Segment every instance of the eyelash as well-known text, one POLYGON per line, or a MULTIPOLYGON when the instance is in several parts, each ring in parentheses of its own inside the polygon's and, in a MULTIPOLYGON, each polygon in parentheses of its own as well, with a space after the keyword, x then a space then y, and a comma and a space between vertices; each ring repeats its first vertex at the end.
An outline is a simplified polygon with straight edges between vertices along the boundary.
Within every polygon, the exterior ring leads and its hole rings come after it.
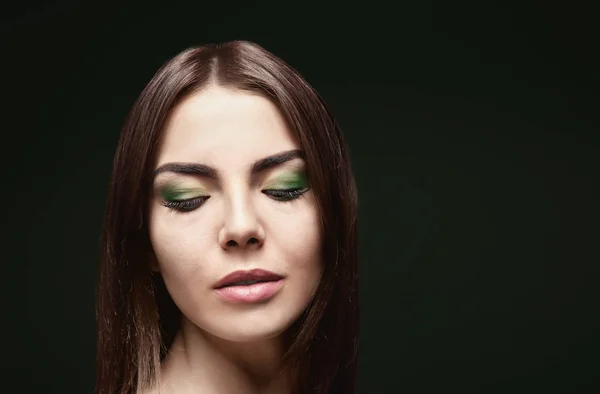
POLYGON ((277 201, 283 202, 287 202, 296 199, 306 192, 309 188, 298 188, 294 189, 289 189, 283 190, 271 189, 263 190, 262 192, 267 195, 271 197, 277 201))
POLYGON ((183 213, 192 211, 200 207, 210 197, 204 196, 200 196, 202 197, 197 197, 189 199, 182 200, 162 201, 162 205, 168 208, 176 211, 183 212, 183 213))
MULTIPOLYGON (((207 196, 202 196, 189 199, 182 200, 162 201, 162 205, 170 209, 184 213, 190 212, 198 208, 211 197, 207 196)), ((308 191, 308 188, 298 188, 296 189, 291 189, 283 190, 271 189, 263 190, 262 193, 280 202, 288 202, 296 199, 308 191)))

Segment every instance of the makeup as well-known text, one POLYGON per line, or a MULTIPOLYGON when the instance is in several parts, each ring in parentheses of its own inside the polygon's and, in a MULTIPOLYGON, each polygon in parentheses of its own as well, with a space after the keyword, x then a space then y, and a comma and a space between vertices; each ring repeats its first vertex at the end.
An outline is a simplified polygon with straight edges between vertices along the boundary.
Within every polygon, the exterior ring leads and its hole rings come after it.
POLYGON ((292 190, 303 189, 307 187, 308 183, 307 177, 303 171, 289 171, 281 174, 268 181, 264 188, 266 190, 292 190))
POLYGON ((281 279, 277 281, 267 282, 263 282, 247 285, 241 285, 225 287, 224 288, 215 290, 215 291, 223 300, 238 303, 255 303, 268 300, 269 299, 276 295, 283 285, 284 279, 281 279))
POLYGON ((283 285, 284 277, 269 271, 258 269, 247 271, 237 271, 232 273, 221 279, 218 283, 214 285, 215 292, 225 301, 239 303, 254 303, 267 300, 273 297, 280 289, 283 285))
POLYGON ((290 171, 282 174, 267 182, 262 192, 275 200, 283 202, 295 200, 307 191, 309 190, 307 178, 303 171, 290 171))
POLYGON ((167 208, 182 212, 187 212, 195 210, 199 207, 210 197, 207 191, 201 188, 186 187, 166 185, 166 186, 160 188, 159 192, 161 199, 161 204, 167 208))
POLYGON ((185 187, 177 186, 167 185, 160 188, 160 194, 161 198, 165 201, 177 201, 186 200, 199 197, 208 196, 208 192, 202 188, 196 187, 185 187))

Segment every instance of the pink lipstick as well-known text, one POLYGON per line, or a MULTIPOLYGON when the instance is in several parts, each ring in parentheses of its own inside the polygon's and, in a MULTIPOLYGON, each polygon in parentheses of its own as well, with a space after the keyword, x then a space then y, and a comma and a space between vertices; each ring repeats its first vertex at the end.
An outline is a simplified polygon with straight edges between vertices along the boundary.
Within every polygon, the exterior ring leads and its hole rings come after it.
POLYGON ((271 298, 280 290, 283 285, 284 277, 275 273, 258 269, 247 271, 236 271, 226 276, 216 283, 214 288, 218 295, 227 301, 241 303, 254 303, 267 300, 271 298))

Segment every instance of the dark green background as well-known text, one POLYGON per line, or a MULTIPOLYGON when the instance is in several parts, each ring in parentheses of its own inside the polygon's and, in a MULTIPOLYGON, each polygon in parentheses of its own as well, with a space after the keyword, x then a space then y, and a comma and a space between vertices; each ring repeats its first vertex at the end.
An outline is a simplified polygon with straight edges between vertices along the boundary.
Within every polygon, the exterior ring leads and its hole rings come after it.
POLYGON ((162 3, 100 1, 77 5, 67 2, 49 2, 4 9, 1 26, 3 94, 2 147, 4 216, 3 291, 3 389, 7 393, 92 393, 95 369, 95 290, 101 222, 112 160, 122 122, 138 94, 163 62, 188 46, 232 39, 253 39, 296 67, 333 107, 349 141, 360 195, 362 333, 360 345, 359 393, 599 393, 597 280, 599 199, 597 169, 600 140, 598 133, 598 74, 593 12, 570 5, 476 2, 423 1, 386 5, 382 1, 350 4, 263 2, 230 3, 166 1, 162 3))

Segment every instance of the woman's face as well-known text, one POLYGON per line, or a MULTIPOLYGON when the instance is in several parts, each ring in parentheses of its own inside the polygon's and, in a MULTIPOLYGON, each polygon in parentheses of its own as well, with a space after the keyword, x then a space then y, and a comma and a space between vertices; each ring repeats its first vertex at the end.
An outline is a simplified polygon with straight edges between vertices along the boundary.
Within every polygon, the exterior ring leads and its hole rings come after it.
POLYGON ((211 87, 187 98, 171 113, 159 151, 150 212, 150 235, 158 266, 171 297, 187 319, 204 331, 221 338, 233 341, 248 341, 269 338, 280 334, 290 326, 307 307, 315 291, 321 276, 321 236, 319 216, 314 196, 306 177, 304 160, 297 153, 300 148, 275 105, 262 96, 239 92, 220 87, 211 87), (222 282, 223 278, 236 272, 242 275, 222 282), (253 284, 239 280, 260 281, 253 284))

